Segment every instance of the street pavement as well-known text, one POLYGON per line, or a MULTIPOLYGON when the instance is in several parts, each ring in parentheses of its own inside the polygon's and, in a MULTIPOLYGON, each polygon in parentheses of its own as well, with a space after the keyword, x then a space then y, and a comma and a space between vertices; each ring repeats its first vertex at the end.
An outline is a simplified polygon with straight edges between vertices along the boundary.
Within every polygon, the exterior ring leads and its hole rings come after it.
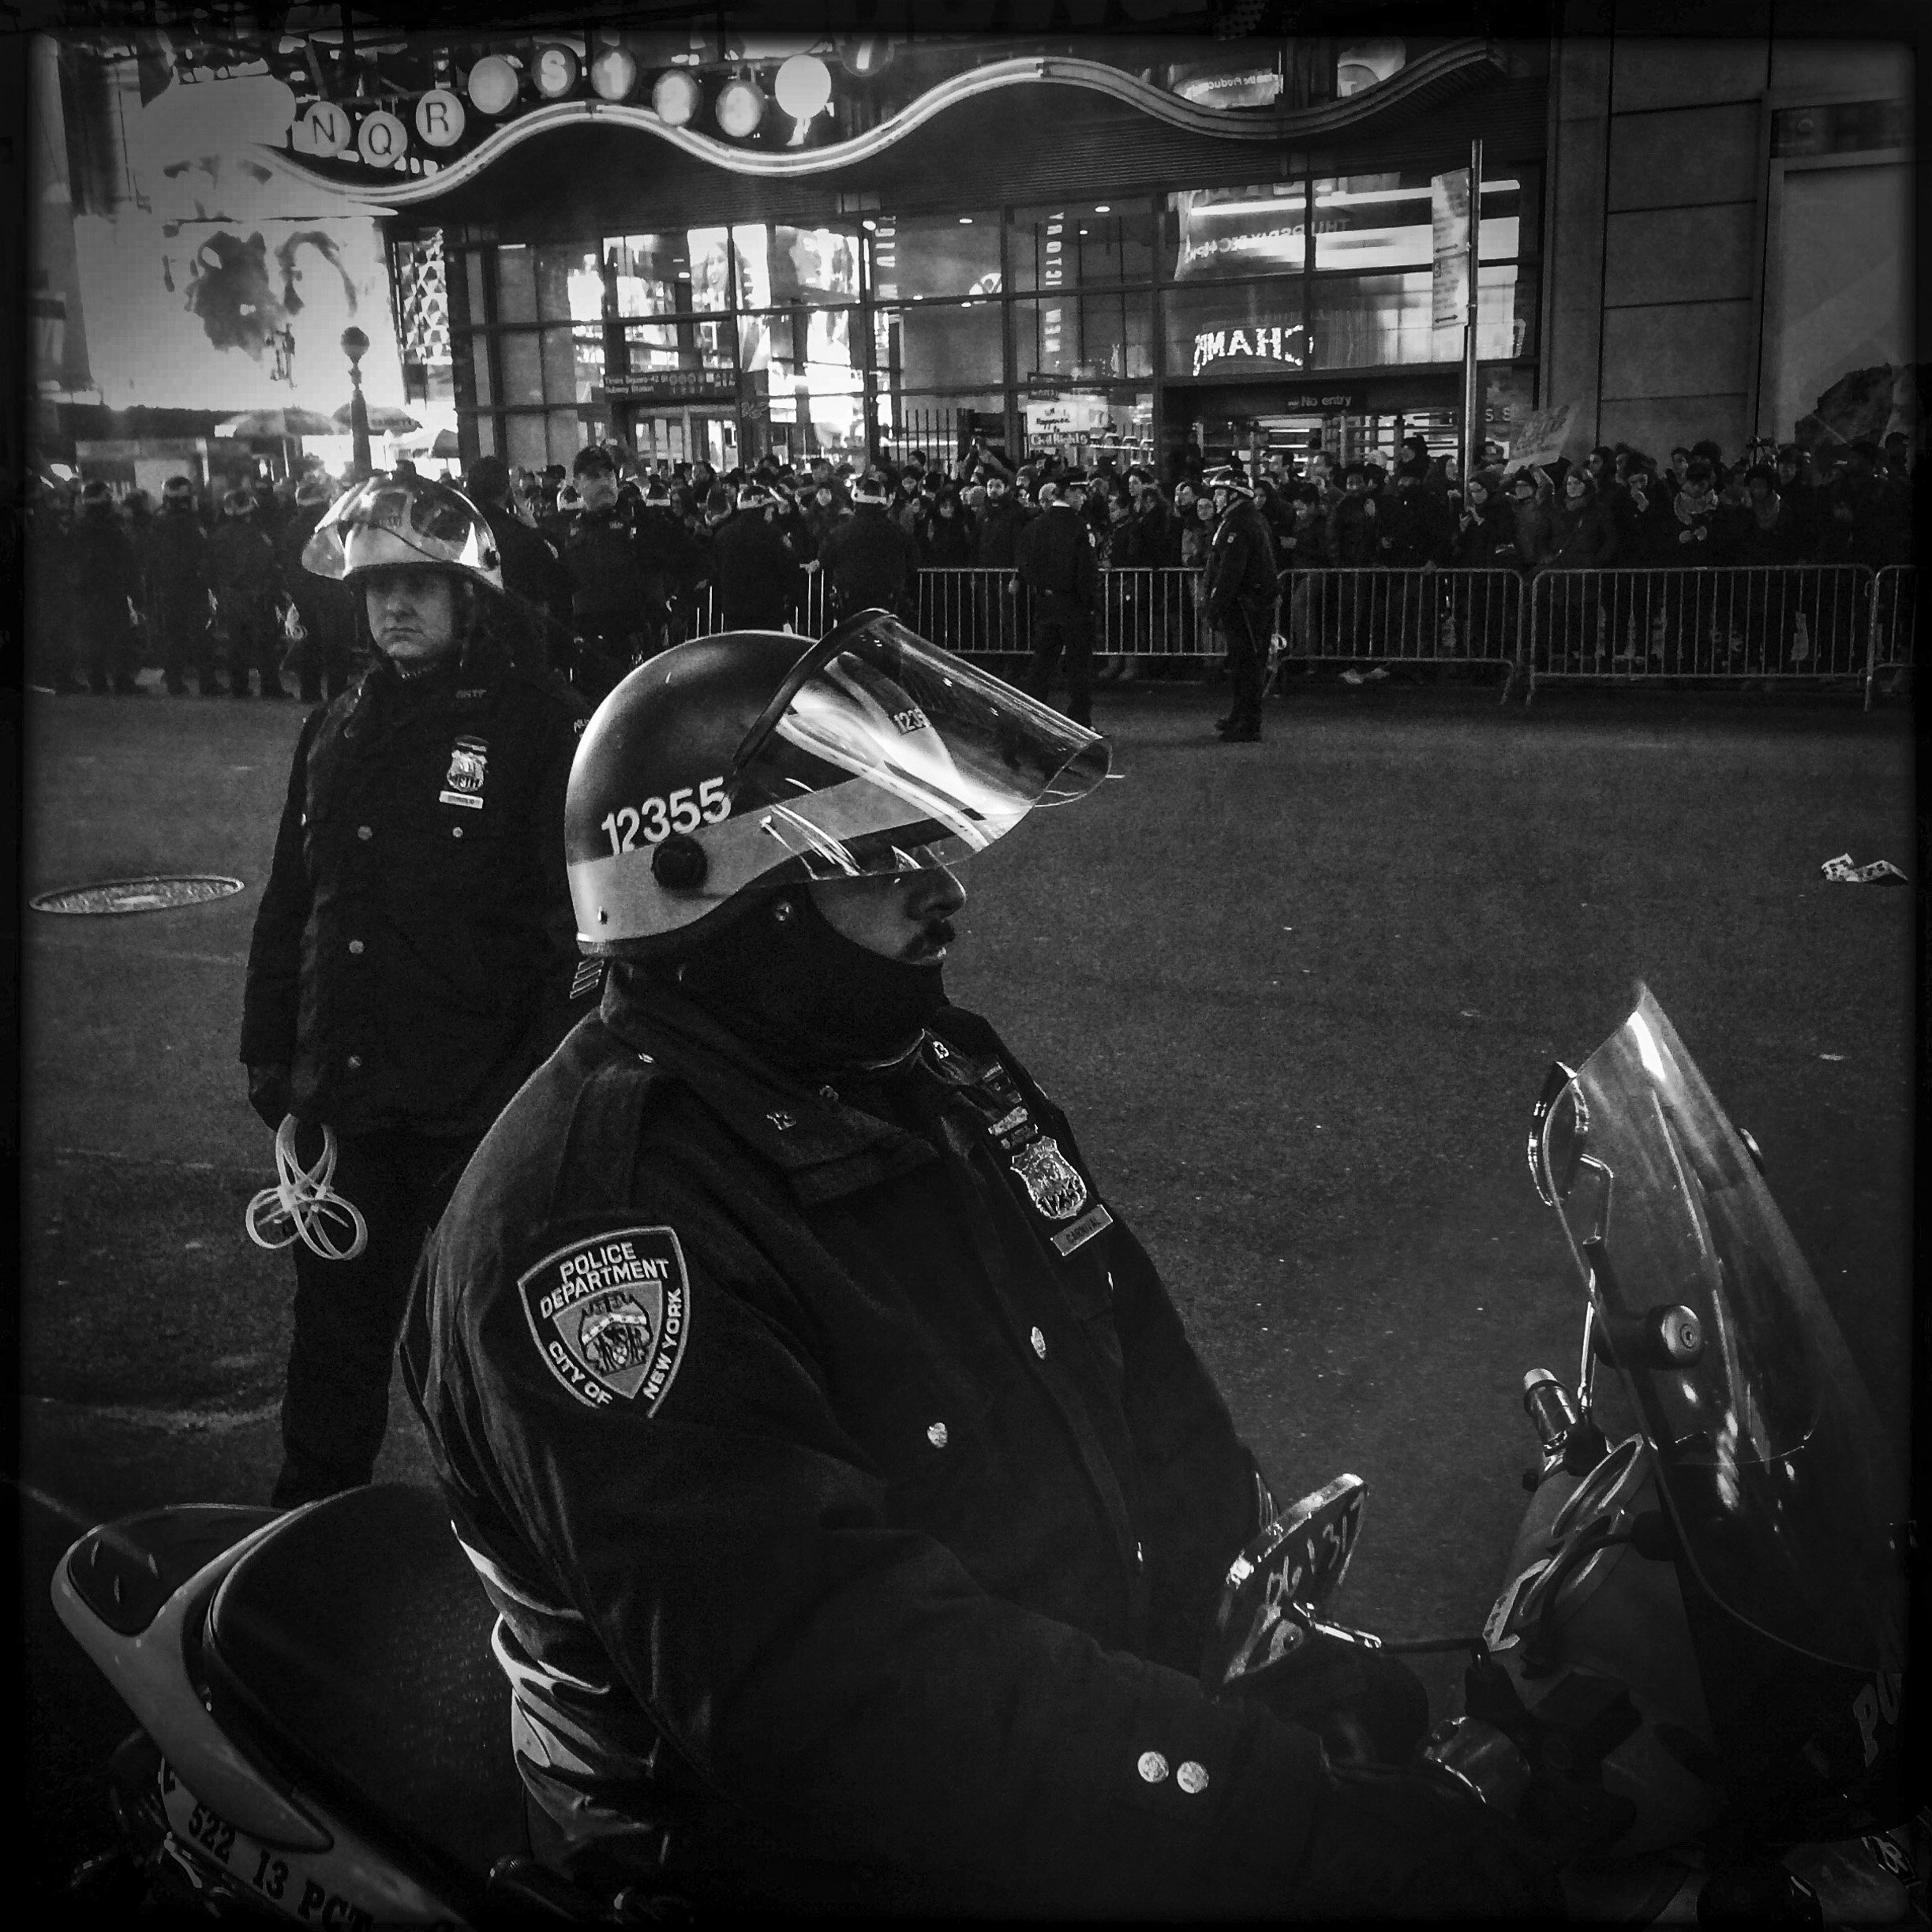
MULTIPOLYGON (((1911 1054, 1916 890, 1826 884, 1818 867, 1840 852, 1915 868, 1910 716, 1837 698, 1549 691, 1527 711, 1484 687, 1346 687, 1324 677, 1270 702, 1264 743, 1224 747, 1211 729, 1219 690, 1150 682, 1101 693, 1097 721, 1115 737, 1117 778, 1083 804, 1042 814, 970 866, 949 989, 992 1019, 1070 1116, 1110 1203, 1148 1246, 1279 1496, 1294 1496, 1348 1469, 1368 1482, 1365 1532, 1336 1614, 1397 1636, 1474 1630, 1497 1587, 1533 1444, 1518 1401, 1524 1368, 1574 1365, 1582 1301, 1558 1228, 1529 1189, 1522 1136, 1550 1060, 1579 1061, 1621 1020, 1635 979, 1648 981, 1732 1115, 1757 1135, 1776 1192, 1902 1450, 1910 1387, 1911 1054)), ((302 707, 151 697, 27 700, 26 891, 165 871, 233 874, 245 890, 208 905, 103 919, 26 913, 21 1507, 29 1867, 47 1881, 107 1837, 99 1770, 129 1720, 47 1609, 47 1582, 65 1544, 93 1521, 170 1501, 263 1501, 278 1462, 275 1422, 291 1270, 243 1235, 242 1208, 271 1174, 270 1139, 247 1108, 234 1047, 245 957, 302 707)), ((429 1481, 425 1448, 398 1387, 381 1477, 429 1481)), ((1428 1672, 1440 1714, 1454 1660, 1428 1672)))

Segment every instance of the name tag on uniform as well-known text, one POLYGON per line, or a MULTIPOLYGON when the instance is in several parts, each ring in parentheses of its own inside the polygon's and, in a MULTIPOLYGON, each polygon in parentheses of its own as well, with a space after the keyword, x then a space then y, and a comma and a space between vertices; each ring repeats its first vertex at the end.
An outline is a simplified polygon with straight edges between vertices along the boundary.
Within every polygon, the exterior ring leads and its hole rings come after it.
POLYGON ((1069 1226, 1050 1236, 1052 1244, 1064 1258, 1113 1225, 1113 1217, 1103 1204, 1097 1203, 1069 1226))

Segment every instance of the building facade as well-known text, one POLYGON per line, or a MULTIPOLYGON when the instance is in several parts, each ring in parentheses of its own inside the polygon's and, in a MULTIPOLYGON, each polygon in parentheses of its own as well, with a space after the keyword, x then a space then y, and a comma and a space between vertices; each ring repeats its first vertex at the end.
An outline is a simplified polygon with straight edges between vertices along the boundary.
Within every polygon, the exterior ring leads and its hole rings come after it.
MULTIPOLYGON (((387 204, 392 245, 440 257, 461 449, 532 466, 566 461, 587 438, 618 435, 648 460, 956 451, 974 432, 1007 446, 1146 457, 1268 444, 1387 452, 1410 429, 1452 445, 1461 393, 1462 322, 1433 323, 1432 181, 1470 164, 1472 140, 1483 141, 1478 346, 1491 415, 1503 429, 1535 399, 1547 104, 1545 48, 1471 39, 1327 45, 1314 59, 1293 43, 1090 39, 1051 44, 965 39, 900 55, 893 90, 815 146, 762 144, 598 96, 580 70, 557 99, 526 105, 431 171, 376 185, 340 161, 292 161, 387 204)), ((546 46, 531 41, 519 72, 542 74, 546 46)), ((770 86, 771 66, 750 61, 730 70, 770 86)), ((721 82, 676 66, 690 76, 711 109, 721 82)), ((629 94, 662 99, 641 66, 629 94)))

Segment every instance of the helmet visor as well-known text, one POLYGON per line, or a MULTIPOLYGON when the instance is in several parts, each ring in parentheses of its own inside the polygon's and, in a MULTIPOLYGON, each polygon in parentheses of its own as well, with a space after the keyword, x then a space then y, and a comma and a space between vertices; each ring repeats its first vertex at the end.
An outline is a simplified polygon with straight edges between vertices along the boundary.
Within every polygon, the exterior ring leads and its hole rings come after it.
POLYGON ((1067 803, 1089 793, 1108 773, 1106 741, 998 680, 928 643, 893 617, 874 611, 841 626, 803 657, 746 736, 725 787, 737 839, 748 839, 766 868, 792 859, 803 877, 826 880, 922 869, 971 856, 1009 831, 1036 806, 1067 803))
POLYGON ((345 578, 358 569, 412 560, 462 570, 491 579, 500 567, 493 535, 480 511, 448 485, 422 485, 378 474, 358 485, 335 502, 318 522, 303 549, 302 564, 308 572, 335 579, 345 578))

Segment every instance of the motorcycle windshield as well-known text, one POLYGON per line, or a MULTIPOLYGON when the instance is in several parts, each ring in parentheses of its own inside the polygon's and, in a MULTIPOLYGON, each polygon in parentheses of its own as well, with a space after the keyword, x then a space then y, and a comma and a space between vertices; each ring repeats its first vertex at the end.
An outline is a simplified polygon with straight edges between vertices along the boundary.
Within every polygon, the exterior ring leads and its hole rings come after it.
POLYGON ((1837 1324, 1752 1159, 1654 998, 1640 984, 1635 1009, 1578 1073, 1573 1169, 1559 1210, 1603 1327, 1639 1407, 1655 1455, 1659 1482, 1698 1582, 1731 1614, 1769 1637, 1828 1662, 1874 1672, 1904 1668, 1904 1481, 1837 1324), (1701 1350, 1677 1346, 1678 1361, 1651 1339, 1663 1311, 1679 1305, 1693 1311, 1702 1333, 1701 1350))

